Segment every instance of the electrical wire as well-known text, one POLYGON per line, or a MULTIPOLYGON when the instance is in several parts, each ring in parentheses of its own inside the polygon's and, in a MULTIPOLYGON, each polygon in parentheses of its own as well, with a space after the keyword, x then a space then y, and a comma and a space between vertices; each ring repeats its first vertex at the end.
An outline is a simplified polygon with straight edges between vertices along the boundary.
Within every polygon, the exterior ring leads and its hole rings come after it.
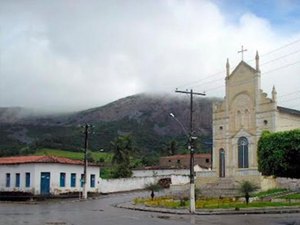
MULTIPOLYGON (((180 88, 188 86, 193 85, 193 87, 196 87, 202 85, 202 84, 195 86, 195 84, 197 84, 205 80, 216 76, 220 74, 224 74, 225 70, 218 72, 207 76, 199 80, 192 82, 190 82, 176 87, 180 88)), ((300 42, 300 39, 298 39, 296 40, 291 42, 280 47, 270 51, 261 55, 263 57, 280 50, 292 45, 296 44, 296 43, 300 42)), ((269 64, 270 63, 286 57, 290 56, 299 52, 300 52, 300 50, 298 50, 293 52, 269 61, 262 64, 261 65, 269 64)), ((214 82, 215 80, 213 81, 208 81, 208 83, 214 82)), ((252 61, 254 60, 250 60, 250 62, 252 61)))

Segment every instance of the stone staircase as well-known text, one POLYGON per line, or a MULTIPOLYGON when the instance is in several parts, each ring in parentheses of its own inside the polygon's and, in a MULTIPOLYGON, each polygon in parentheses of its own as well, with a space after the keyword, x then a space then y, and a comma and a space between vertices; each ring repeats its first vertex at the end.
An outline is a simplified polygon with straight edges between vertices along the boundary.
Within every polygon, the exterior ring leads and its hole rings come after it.
POLYGON ((213 183, 208 183, 200 187, 201 196, 208 197, 229 197, 236 196, 240 195, 238 189, 239 183, 234 181, 232 178, 231 178, 225 177, 227 178, 221 178, 217 181, 213 183))

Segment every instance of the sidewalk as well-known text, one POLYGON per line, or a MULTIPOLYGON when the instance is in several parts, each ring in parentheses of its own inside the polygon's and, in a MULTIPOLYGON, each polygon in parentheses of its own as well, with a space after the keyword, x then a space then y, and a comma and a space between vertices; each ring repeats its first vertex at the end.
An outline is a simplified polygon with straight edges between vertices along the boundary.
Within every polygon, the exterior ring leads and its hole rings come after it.
MULTIPOLYGON (((197 209, 195 213, 195 215, 215 215, 246 214, 274 214, 295 213, 300 213, 300 207, 296 206, 297 207, 276 207, 254 208, 242 208, 237 210, 233 209, 197 209)), ((161 213, 174 214, 186 214, 184 215, 190 214, 188 209, 169 209, 167 208, 149 207, 141 205, 135 205, 131 202, 124 202, 126 203, 122 203, 114 205, 115 207, 133 210, 141 211, 145 211, 161 213)))

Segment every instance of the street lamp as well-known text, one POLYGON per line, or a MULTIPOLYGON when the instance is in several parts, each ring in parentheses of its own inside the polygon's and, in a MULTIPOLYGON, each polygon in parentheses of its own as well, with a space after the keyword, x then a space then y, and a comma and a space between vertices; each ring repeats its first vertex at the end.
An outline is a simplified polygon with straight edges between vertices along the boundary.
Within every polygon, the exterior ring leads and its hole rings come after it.
POLYGON ((190 213, 195 213, 195 191, 194 172, 194 153, 193 142, 198 138, 193 136, 192 135, 192 130, 189 135, 187 131, 181 122, 177 119, 173 113, 168 114, 180 125, 183 130, 185 134, 188 139, 188 149, 190 153, 190 213))

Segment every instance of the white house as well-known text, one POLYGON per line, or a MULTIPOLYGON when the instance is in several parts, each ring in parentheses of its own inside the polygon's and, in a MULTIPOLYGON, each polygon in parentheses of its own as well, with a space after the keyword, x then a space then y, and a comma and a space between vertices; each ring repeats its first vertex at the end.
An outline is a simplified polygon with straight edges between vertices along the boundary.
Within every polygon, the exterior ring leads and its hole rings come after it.
MULTIPOLYGON (((50 156, 18 156, 16 157, 4 157, 0 158, 0 191, 14 191, 29 192, 35 195, 58 195, 62 193, 75 192, 82 192, 82 181, 84 168, 83 166, 83 162, 79 160, 73 160, 65 158, 50 156)), ((90 165, 87 168, 87 192, 99 192, 99 188, 100 166, 90 165)))

